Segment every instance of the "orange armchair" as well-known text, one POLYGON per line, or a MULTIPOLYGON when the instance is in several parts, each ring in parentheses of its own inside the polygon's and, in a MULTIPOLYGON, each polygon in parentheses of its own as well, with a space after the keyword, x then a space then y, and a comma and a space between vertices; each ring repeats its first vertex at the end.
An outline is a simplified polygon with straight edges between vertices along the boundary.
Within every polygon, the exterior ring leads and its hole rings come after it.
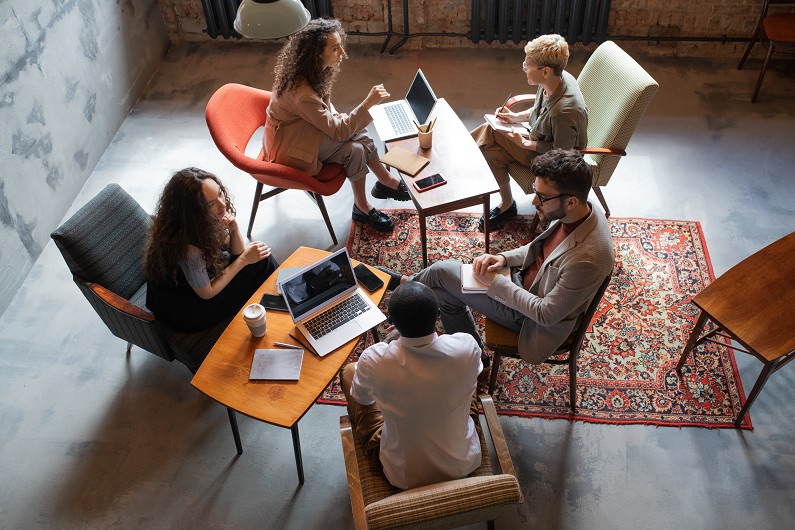
POLYGON ((206 108, 206 120, 211 135, 217 147, 234 166, 250 174, 257 182, 247 234, 250 238, 259 202, 289 189, 304 190, 313 198, 320 210, 335 246, 338 242, 322 197, 335 194, 346 179, 342 166, 338 164, 325 164, 318 175, 312 176, 291 167, 265 161, 264 149, 261 149, 257 158, 248 157, 245 153, 246 147, 256 131, 266 123, 267 117, 266 111, 271 99, 271 92, 239 84, 231 83, 219 88, 208 101, 206 108), (267 185, 273 188, 263 194, 263 185, 267 185))

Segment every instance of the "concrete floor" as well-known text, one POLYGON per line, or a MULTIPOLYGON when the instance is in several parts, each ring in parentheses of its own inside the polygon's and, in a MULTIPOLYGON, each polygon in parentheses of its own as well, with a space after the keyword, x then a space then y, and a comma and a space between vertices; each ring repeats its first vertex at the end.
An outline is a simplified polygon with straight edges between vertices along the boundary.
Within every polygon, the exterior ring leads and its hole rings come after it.
MULTIPOLYGON (((239 419, 245 453, 237 458, 225 410, 189 386, 191 375, 182 365, 166 362, 137 348, 125 359, 123 343, 108 332, 75 287, 56 247, 49 243, 0 322, 0 528, 249 528, 334 529, 353 528, 338 432, 339 406, 314 406, 299 424, 307 483, 298 487, 289 432, 245 418, 239 419)), ((795 440, 793 367, 773 375, 751 411, 755 431, 596 425, 558 420, 501 418, 526 499, 524 504, 498 521, 497 528, 661 528, 790 528, 795 517, 795 440)), ((634 54, 662 86, 604 193, 615 215, 700 220, 717 276, 763 246, 794 230, 795 98, 792 67, 781 62, 769 73, 757 105, 748 103, 757 72, 736 70, 734 61, 654 59, 634 54)), ((119 182, 150 212, 164 182, 172 172, 190 164, 218 173, 236 196, 240 219, 247 219, 254 186, 250 178, 231 166, 215 149, 204 123, 204 105, 214 90, 227 81, 270 87, 275 47, 243 43, 210 43, 173 48, 75 201, 72 212, 110 182, 119 182)), ((523 91, 522 52, 499 50, 423 51, 401 50, 395 57, 378 55, 376 46, 353 47, 333 97, 340 110, 349 109, 365 96, 370 85, 382 81, 396 97, 403 94, 414 70, 421 65, 435 89, 473 127, 510 92, 523 91)), ((291 192, 262 203, 253 236, 268 242, 281 260, 300 244, 329 249, 330 240, 317 210, 302 193, 291 192), (290 219, 288 230, 277 218, 290 219)), ((347 185, 327 203, 341 243, 348 237, 352 196, 347 185)), ((741 376, 748 391, 762 364, 738 353, 741 376)), ((576 53, 569 70, 578 73, 585 57, 576 53)), ((519 200, 520 214, 533 212, 528 198, 519 200)), ((405 203, 375 201, 382 207, 403 207, 405 203)))

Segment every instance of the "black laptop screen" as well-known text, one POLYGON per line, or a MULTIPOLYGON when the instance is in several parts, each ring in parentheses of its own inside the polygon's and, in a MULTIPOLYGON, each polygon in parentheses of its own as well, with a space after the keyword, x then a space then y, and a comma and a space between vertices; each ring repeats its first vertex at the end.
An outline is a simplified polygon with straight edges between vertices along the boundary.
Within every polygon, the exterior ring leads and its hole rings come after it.
POLYGON ((294 319, 298 320, 307 313, 356 285, 356 280, 347 253, 343 250, 319 262, 313 267, 282 283, 281 287, 294 319))
POLYGON ((418 70, 406 96, 406 101, 410 106, 420 124, 426 123, 437 99, 421 70, 418 70))

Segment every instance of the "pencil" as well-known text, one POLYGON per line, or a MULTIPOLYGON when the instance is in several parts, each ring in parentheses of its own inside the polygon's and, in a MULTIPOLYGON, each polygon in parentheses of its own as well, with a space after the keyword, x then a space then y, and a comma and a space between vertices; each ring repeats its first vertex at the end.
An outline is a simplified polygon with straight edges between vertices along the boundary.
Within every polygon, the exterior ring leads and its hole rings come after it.
POLYGON ((433 129, 435 125, 437 118, 438 120, 438 115, 433 121, 429 127, 428 133, 429 131, 430 133, 433 129))

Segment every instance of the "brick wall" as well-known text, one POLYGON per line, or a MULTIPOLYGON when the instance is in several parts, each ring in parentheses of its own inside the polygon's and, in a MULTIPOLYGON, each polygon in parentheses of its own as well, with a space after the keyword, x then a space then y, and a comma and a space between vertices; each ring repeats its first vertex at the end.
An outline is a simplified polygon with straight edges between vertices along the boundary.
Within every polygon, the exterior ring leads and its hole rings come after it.
MULTIPOLYGON (((753 31, 761 9, 762 0, 708 0, 701 2, 689 0, 612 0, 607 34, 614 36, 748 38, 753 31)), ((468 33, 471 5, 471 0, 410 0, 410 33, 427 32, 468 33)), ((200 0, 158 0, 172 42, 210 40, 203 30, 206 25, 200 0)), ((386 31, 387 0, 332 0, 332 8, 335 16, 342 20, 347 30, 374 33, 386 31)), ((736 56, 742 53, 746 43, 644 41, 634 42, 625 41, 621 46, 645 49, 655 55, 704 56, 736 56)), ((513 43, 501 44, 473 43, 466 38, 446 37, 416 37, 409 40, 405 47, 441 47, 462 46, 466 47, 517 46, 513 43)), ((393 21, 395 30, 400 31, 403 25, 402 0, 393 0, 393 21)), ((370 36, 350 36, 349 42, 381 43, 384 37, 370 36)))

